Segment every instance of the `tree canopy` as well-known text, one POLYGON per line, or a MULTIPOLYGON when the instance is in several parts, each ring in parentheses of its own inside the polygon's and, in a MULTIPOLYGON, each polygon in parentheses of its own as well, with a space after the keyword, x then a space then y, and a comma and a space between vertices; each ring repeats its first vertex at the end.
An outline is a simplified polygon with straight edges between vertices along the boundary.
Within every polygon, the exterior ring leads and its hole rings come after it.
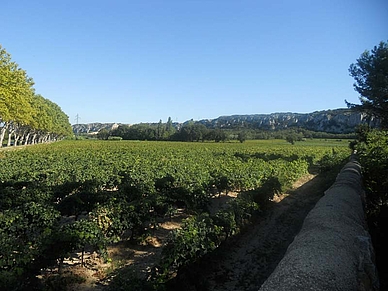
POLYGON ((0 147, 2 147, 4 137, 8 135, 8 146, 13 139, 14 145, 25 143, 23 144, 42 142, 53 140, 63 137, 72 133, 72 130, 67 116, 57 104, 39 95, 35 94, 33 79, 11 59, 11 55, 0 45, 0 147))
POLYGON ((351 64, 349 70, 351 76, 355 79, 354 88, 360 95, 359 99, 362 105, 352 104, 346 101, 348 107, 365 112, 366 113, 379 119, 383 128, 388 128, 388 43, 384 42, 380 42, 379 46, 375 46, 371 51, 365 50, 355 64, 351 64))

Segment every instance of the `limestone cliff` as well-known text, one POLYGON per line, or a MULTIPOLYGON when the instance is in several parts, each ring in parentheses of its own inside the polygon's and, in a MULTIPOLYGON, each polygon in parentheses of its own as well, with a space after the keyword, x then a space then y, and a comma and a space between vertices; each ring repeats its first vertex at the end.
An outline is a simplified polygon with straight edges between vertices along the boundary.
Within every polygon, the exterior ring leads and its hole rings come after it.
POLYGON ((199 122, 210 128, 231 128, 244 127, 258 129, 275 130, 296 127, 304 128, 308 130, 335 133, 347 133, 354 132, 355 127, 361 124, 370 124, 372 127, 377 126, 378 122, 376 119, 370 118, 363 113, 359 112, 355 112, 348 109, 336 109, 334 110, 318 111, 311 113, 278 113, 264 114, 242 115, 222 116, 218 118, 209 120, 201 120, 199 122))
POLYGON ((72 125, 73 131, 76 134, 86 133, 89 134, 96 134, 102 129, 112 130, 118 127, 120 125, 116 123, 89 123, 87 124, 78 124, 72 125))

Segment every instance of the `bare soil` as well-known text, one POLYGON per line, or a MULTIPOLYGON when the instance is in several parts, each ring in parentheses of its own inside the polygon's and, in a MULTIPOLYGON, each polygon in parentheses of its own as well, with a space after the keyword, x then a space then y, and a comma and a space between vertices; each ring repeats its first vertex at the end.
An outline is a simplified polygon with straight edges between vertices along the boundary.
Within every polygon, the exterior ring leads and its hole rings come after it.
POLYGON ((175 281, 170 289, 189 291, 193 290, 210 291, 230 291, 234 290, 245 291, 258 290, 273 271, 286 252, 287 248, 301 228, 305 217, 324 194, 325 190, 331 185, 333 176, 325 176, 307 175, 295 183, 293 189, 274 198, 259 217, 241 234, 220 246, 218 250, 205 258, 195 266, 183 271, 175 281))
MULTIPOLYGON (((269 276, 283 257, 289 245, 301 228, 305 217, 323 195, 325 190, 331 185, 333 177, 313 175, 309 174, 296 182, 291 190, 275 197, 265 208, 256 220, 239 235, 230 239, 215 251, 198 262, 195 266, 191 266, 179 273, 177 277, 169 283, 168 290, 205 291, 257 290, 269 276)), ((173 229, 179 228, 184 215, 180 215, 171 221, 164 222, 140 245, 131 245, 125 242, 110 246, 108 250, 111 262, 107 263, 102 262, 97 256, 92 254, 85 258, 86 268, 80 266, 80 261, 68 262, 67 272, 77 275, 86 279, 84 283, 74 285, 70 290, 104 290, 109 281, 109 274, 115 269, 129 265, 134 265, 138 270, 147 271, 158 259, 169 232, 173 229)), ((228 195, 214 200, 212 208, 216 209, 222 206, 222 202, 234 198, 235 192, 228 195)))
MULTIPOLYGON (((161 255, 163 245, 164 245, 170 232, 175 229, 180 228, 183 219, 188 218, 187 214, 178 211, 177 215, 169 221, 164 222, 159 224, 158 228, 151 230, 150 235, 144 239, 141 243, 135 244, 128 241, 124 241, 108 246, 107 250, 108 252, 109 262, 105 262, 95 253, 85 253, 84 258, 84 266, 81 265, 81 253, 74 253, 72 257, 65 260, 64 265, 63 277, 76 277, 82 279, 84 282, 78 282, 68 285, 67 291, 97 291, 106 289, 111 279, 110 274, 117 269, 131 265, 132 267, 140 272, 147 273, 156 262, 158 262, 161 255)), ((58 274, 57 268, 52 270, 48 270, 41 276, 44 280, 51 276, 58 274)))

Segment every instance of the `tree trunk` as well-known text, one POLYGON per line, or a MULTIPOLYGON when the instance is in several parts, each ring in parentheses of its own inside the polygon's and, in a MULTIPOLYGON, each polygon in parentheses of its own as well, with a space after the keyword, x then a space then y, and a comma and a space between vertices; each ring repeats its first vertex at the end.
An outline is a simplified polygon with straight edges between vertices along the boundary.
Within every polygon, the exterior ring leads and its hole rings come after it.
POLYGON ((81 266, 84 267, 84 259, 85 247, 82 248, 81 261, 81 266))
POLYGON ((64 259, 62 256, 59 260, 58 269, 58 273, 61 274, 63 273, 63 265, 64 259))
POLYGON ((32 138, 31 144, 35 144, 36 143, 37 133, 34 133, 33 137, 32 138))
POLYGON ((11 146, 12 138, 15 134, 17 129, 17 124, 16 124, 13 122, 11 122, 8 127, 8 131, 9 135, 8 136, 8 140, 7 145, 8 147, 11 146))
POLYGON ((15 146, 18 145, 22 145, 23 143, 23 141, 27 132, 27 131, 26 127, 20 126, 16 131, 14 136, 15 142, 15 146))
POLYGON ((11 142, 13 131, 10 131, 8 135, 7 147, 10 147, 11 146, 11 142))
POLYGON ((9 125, 7 124, 9 123, 5 123, 1 129, 0 132, 0 149, 2 146, 2 142, 3 144, 4 137, 9 125))
POLYGON ((26 131, 24 131, 22 136, 20 137, 19 144, 22 145, 24 144, 24 141, 26 137, 26 131))
POLYGON ((18 140, 19 142, 20 136, 18 134, 14 134, 14 146, 16 147, 18 144, 18 140))
POLYGON ((24 143, 24 145, 28 145, 28 143, 31 133, 29 132, 25 138, 24 143))

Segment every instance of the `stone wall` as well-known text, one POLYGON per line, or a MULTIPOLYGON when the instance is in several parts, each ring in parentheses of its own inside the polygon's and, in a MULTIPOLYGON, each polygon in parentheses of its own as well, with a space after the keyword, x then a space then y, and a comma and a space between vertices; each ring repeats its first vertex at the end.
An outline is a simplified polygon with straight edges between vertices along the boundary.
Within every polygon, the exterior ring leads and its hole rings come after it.
POLYGON ((377 271, 374 264, 374 254, 370 236, 367 230, 363 205, 364 192, 362 186, 361 167, 353 157, 339 173, 335 182, 326 192, 306 218, 300 232, 289 247, 284 257, 280 262, 277 267, 260 289, 262 291, 275 290, 280 291, 285 290, 289 291, 314 290, 378 290, 378 284, 377 271))

